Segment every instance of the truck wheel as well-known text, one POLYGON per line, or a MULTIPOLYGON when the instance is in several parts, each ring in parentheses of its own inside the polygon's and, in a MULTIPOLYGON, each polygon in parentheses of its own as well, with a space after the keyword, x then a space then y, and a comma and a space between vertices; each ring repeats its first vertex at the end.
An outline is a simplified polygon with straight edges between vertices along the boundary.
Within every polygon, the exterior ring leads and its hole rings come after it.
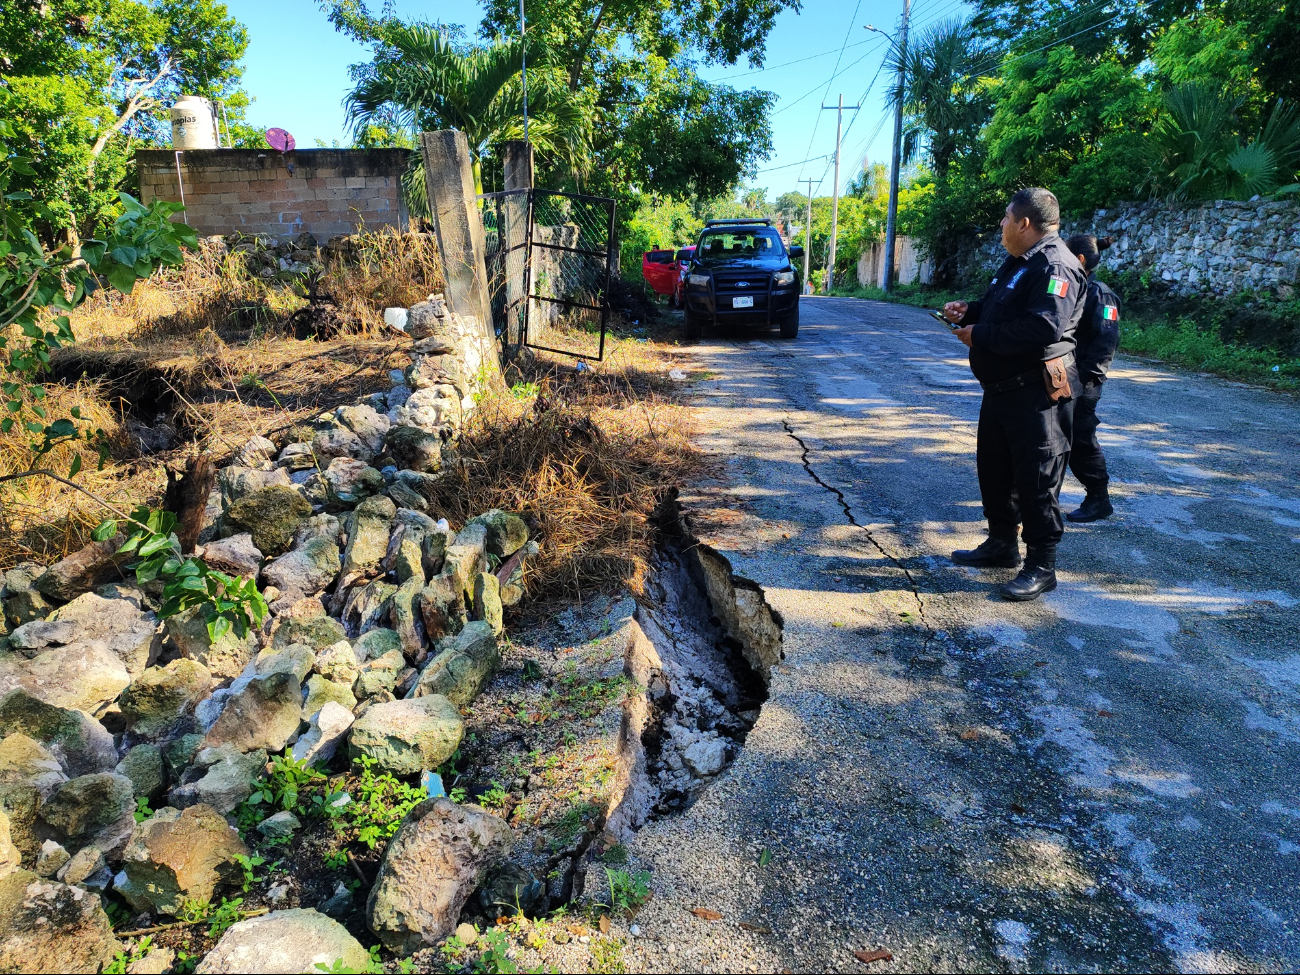
POLYGON ((701 338, 703 322, 701 318, 687 310, 684 317, 684 323, 683 330, 684 338, 688 341, 697 341, 701 338))
POLYGON ((780 322, 780 336, 784 339, 793 339, 797 337, 799 329, 799 313, 797 303, 795 310, 780 322))

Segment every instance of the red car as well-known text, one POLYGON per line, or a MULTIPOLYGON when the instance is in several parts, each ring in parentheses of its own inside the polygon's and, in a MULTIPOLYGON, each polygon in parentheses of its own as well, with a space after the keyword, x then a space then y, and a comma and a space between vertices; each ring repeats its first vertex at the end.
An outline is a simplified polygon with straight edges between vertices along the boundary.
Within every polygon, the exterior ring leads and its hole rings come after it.
POLYGON ((683 275, 695 251, 694 245, 676 251, 655 249, 643 253, 643 277, 657 295, 668 296, 671 307, 680 307, 683 299, 683 275))

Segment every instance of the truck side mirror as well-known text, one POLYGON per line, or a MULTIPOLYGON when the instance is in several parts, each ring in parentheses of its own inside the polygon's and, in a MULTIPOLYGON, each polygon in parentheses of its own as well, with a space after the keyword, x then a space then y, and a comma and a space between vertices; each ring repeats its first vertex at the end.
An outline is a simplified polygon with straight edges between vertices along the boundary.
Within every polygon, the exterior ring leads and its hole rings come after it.
POLYGON ((792 259, 797 258, 801 258, 804 254, 804 247, 801 245, 794 245, 789 248, 789 255, 792 259))

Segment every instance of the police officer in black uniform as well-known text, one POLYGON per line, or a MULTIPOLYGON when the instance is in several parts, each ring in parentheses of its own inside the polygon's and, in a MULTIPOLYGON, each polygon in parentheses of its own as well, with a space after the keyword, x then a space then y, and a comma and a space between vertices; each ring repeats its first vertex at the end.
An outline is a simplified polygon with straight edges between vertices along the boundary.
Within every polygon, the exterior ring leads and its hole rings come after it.
POLYGON ((1010 255, 1000 267, 983 299, 973 303, 949 302, 943 312, 949 321, 961 325, 954 333, 969 349, 970 368, 984 390, 977 432, 977 471, 989 536, 977 549, 953 551, 952 560, 961 565, 1014 567, 1020 564, 1016 527, 1022 523, 1027 552, 1021 573, 999 590, 1004 599, 1028 601, 1056 587, 1056 549, 1064 530, 1058 499, 1071 445, 1074 396, 1080 385, 1074 364, 1075 330, 1082 312, 1086 277, 1080 264, 1059 236, 1059 203, 1047 189, 1031 188, 1015 192, 1002 219, 1002 243, 1010 255))
POLYGON ((1070 522, 1083 523, 1108 518, 1114 510, 1108 495, 1108 474, 1105 460, 1096 433, 1098 425, 1096 410, 1119 339, 1120 300, 1113 290, 1094 276, 1102 253, 1113 242, 1111 238, 1099 239, 1091 235, 1074 235, 1066 241, 1066 246, 1075 255, 1088 275, 1084 308, 1076 333, 1076 363, 1082 386, 1075 403, 1072 447, 1069 462, 1070 470, 1087 491, 1081 506, 1065 516, 1070 522))

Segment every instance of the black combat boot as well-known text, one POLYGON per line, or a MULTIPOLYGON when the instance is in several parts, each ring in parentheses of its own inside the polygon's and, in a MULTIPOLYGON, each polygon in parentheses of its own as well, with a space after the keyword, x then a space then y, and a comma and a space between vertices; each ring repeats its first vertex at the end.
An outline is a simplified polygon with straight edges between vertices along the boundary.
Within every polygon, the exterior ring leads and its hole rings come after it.
POLYGON ((999 589, 999 593, 1004 599, 1012 601, 1028 601, 1033 600, 1043 593, 1054 590, 1057 584, 1055 569, 1056 553, 1056 545, 1027 546, 1025 563, 1017 577, 999 589))
POLYGON ((1109 499, 1107 488, 1104 486, 1098 489, 1088 491, 1084 500, 1078 509, 1068 513, 1065 517, 1070 521, 1076 523, 1085 523, 1108 518, 1115 511, 1109 499))
POLYGON ((951 555, 951 560, 956 564, 975 567, 998 567, 1013 568, 1019 566, 1021 561, 1014 528, 1010 534, 1000 532, 991 535, 973 550, 956 550, 951 555))

